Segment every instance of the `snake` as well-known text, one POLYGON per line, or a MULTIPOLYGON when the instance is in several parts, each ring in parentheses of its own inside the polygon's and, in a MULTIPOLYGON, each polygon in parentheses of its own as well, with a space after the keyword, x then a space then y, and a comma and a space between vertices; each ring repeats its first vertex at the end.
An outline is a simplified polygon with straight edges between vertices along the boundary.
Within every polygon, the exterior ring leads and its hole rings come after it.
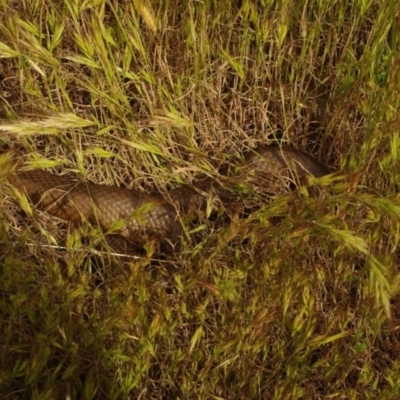
MULTIPOLYGON (((86 221, 101 228, 105 233, 111 248, 123 254, 130 254, 150 240, 156 241, 159 251, 167 253, 180 251, 184 230, 182 215, 190 212, 195 213, 207 206, 208 197, 211 193, 224 201, 232 197, 228 187, 215 178, 209 176, 202 180, 195 181, 192 185, 182 185, 167 192, 150 194, 136 190, 84 181, 63 175, 58 175, 42 169, 26 170, 18 162, 6 180, 17 190, 27 196, 34 207, 40 209, 54 217, 78 226, 86 221)), ((298 185, 310 176, 318 178, 329 174, 328 168, 311 156, 291 146, 265 146, 245 153, 237 169, 234 181, 241 182, 250 176, 257 180, 265 180, 269 192, 273 194, 289 183, 298 185)), ((223 174, 227 177, 229 168, 226 168, 223 174)))

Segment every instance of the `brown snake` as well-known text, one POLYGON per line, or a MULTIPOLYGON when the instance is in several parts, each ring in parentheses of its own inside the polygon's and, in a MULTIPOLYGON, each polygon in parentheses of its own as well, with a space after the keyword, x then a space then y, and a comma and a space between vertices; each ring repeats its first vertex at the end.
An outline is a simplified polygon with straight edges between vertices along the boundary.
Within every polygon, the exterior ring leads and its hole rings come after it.
MULTIPOLYGON (((138 191, 112 186, 81 182, 42 170, 34 170, 24 171, 17 165, 14 173, 9 175, 8 180, 11 185, 28 196, 33 204, 48 213, 63 220, 78 224, 84 221, 98 225, 106 233, 112 229, 116 221, 124 221, 123 227, 107 236, 112 237, 111 246, 119 252, 130 253, 131 246, 140 246, 150 239, 156 240, 163 251, 170 252, 179 249, 183 233, 183 227, 179 215, 188 211, 204 208, 207 203, 207 194, 212 192, 223 199, 227 189, 210 177, 191 186, 184 185, 163 195, 150 195, 138 191)), ((289 181, 299 184, 308 174, 318 178, 329 173, 323 165, 308 155, 292 147, 263 147, 246 155, 244 161, 239 168, 239 173, 242 178, 255 172, 255 179, 274 179, 276 184, 271 184, 271 193, 275 190, 273 186, 282 186, 289 181)))

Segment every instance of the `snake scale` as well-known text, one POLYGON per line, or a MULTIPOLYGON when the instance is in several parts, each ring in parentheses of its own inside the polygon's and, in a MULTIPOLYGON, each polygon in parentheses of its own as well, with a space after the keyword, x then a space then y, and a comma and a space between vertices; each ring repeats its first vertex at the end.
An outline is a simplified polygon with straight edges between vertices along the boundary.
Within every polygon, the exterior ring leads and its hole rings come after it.
MULTIPOLYGON (((150 239, 155 240, 164 252, 178 251, 183 233, 183 225, 179 217, 181 213, 186 213, 190 210, 204 209, 207 203, 207 195, 211 192, 223 199, 227 189, 213 178, 209 177, 190 186, 184 185, 162 195, 151 195, 139 191, 75 180, 68 177, 53 174, 40 169, 25 171, 16 164, 15 172, 8 176, 9 183, 21 192, 25 193, 33 204, 51 215, 65 221, 78 225, 84 221, 98 225, 106 234, 114 228, 116 221, 123 221, 118 230, 107 236, 113 238, 109 242, 112 247, 119 252, 130 253, 132 246, 140 246, 150 239)), ((255 179, 273 179, 279 187, 290 181, 296 183, 301 182, 308 175, 320 177, 329 173, 326 167, 310 156, 290 146, 280 147, 267 146, 246 154, 239 168, 239 180, 255 172, 255 179)), ((271 193, 275 191, 271 182, 271 193)))

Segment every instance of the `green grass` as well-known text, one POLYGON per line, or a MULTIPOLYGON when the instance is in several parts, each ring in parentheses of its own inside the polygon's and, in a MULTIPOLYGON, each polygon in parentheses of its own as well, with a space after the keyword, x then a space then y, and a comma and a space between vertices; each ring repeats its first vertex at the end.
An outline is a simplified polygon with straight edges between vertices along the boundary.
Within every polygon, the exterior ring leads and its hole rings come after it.
POLYGON ((40 166, 95 182, 127 186, 140 190, 166 192, 205 173, 213 176, 221 165, 237 162, 245 150, 282 140, 316 156, 339 175, 321 179, 322 193, 316 200, 303 188, 265 203, 261 195, 257 206, 244 221, 233 208, 217 212, 231 216, 228 225, 204 218, 199 243, 188 242, 180 254, 159 262, 148 258, 124 261, 107 254, 93 254, 92 243, 102 239, 95 227, 84 226, 78 233, 26 205, 21 214, 16 195, 5 181, 10 163, 4 155, 0 159, 1 196, 0 233, 0 393, 2 399, 165 399, 395 399, 400 397, 399 328, 400 286, 398 240, 400 236, 399 165, 400 100, 399 7, 394 0, 358 1, 205 1, 155 2, 103 0, 74 1, 0 0, 0 143, 4 149, 12 147, 28 166, 40 166), (67 236, 66 251, 54 248, 67 236))

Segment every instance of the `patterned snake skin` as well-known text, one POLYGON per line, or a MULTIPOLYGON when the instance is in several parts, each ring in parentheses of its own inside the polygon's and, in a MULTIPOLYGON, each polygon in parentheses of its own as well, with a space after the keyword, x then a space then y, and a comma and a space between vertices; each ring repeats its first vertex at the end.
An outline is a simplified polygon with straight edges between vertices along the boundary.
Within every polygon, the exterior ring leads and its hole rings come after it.
MULTIPOLYGON (((106 233, 112 231, 110 245, 119 252, 130 253, 132 246, 140 246, 150 239, 156 240, 162 251, 169 252, 178 250, 182 238, 183 228, 179 215, 190 210, 198 210, 204 208, 207 203, 207 196, 211 191, 223 199, 226 189, 212 178, 207 178, 191 186, 183 186, 173 190, 164 195, 150 195, 138 191, 111 186, 76 181, 41 170, 20 171, 17 166, 15 173, 8 178, 9 182, 20 191, 25 193, 35 206, 56 217, 76 225, 84 221, 96 224, 106 233), (115 231, 117 221, 123 222, 115 231)), ((270 183, 272 195, 280 187, 289 181, 295 184, 301 182, 308 175, 320 177, 329 173, 325 167, 308 155, 292 147, 264 147, 254 152, 248 153, 238 170, 238 182, 252 175, 255 180, 272 178, 275 183, 270 183)))

